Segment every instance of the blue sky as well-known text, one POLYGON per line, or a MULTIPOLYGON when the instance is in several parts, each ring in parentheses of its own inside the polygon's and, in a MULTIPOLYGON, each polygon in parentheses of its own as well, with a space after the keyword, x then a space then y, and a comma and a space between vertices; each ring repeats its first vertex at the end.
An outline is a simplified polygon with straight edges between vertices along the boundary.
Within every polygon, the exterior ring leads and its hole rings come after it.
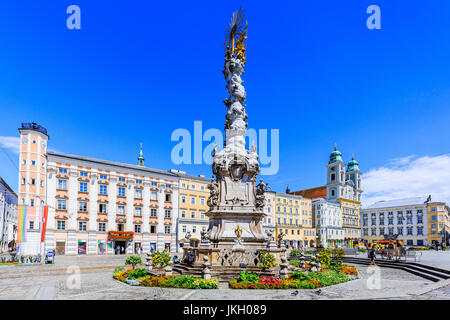
MULTIPOLYGON (((249 22, 246 72, 243 77, 247 93, 248 124, 253 129, 280 129, 280 168, 277 175, 264 177, 275 191, 283 191, 287 184, 294 190, 322 185, 325 181, 325 165, 336 142, 346 162, 354 155, 364 173, 383 167, 395 168, 395 159, 435 157, 449 152, 450 50, 450 1, 291 1, 275 3, 271 1, 182 1, 178 2, 156 1, 136 2, 114 1, 2 1, 0 8, 0 137, 17 137, 20 123, 34 121, 46 127, 51 138, 49 147, 61 152, 136 164, 139 143, 143 141, 146 166, 164 169, 176 168, 195 174, 212 175, 209 165, 174 165, 169 155, 176 143, 169 139, 176 128, 185 128, 192 132, 195 120, 203 120, 203 128, 223 128, 225 108, 221 101, 227 96, 222 72, 224 54, 222 46, 224 33, 232 13, 242 4, 249 22), (81 7, 81 30, 68 30, 66 26, 66 9, 71 3, 81 7), (366 7, 376 3, 381 9, 381 30, 368 30, 366 7)), ((19 157, 4 144, 0 156, 0 174, 13 188, 17 188, 17 172, 7 155, 17 164, 19 157)))

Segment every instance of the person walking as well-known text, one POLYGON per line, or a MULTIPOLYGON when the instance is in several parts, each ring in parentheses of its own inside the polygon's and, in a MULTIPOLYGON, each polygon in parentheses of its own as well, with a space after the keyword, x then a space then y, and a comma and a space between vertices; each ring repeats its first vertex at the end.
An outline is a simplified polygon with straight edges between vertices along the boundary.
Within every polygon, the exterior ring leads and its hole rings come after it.
POLYGON ((376 267, 375 258, 375 249, 370 243, 368 246, 369 253, 368 253, 370 261, 370 266, 374 266, 375 265, 376 267))
POLYGON ((394 247, 393 243, 389 243, 387 253, 387 257, 390 261, 393 257, 394 249, 394 247))

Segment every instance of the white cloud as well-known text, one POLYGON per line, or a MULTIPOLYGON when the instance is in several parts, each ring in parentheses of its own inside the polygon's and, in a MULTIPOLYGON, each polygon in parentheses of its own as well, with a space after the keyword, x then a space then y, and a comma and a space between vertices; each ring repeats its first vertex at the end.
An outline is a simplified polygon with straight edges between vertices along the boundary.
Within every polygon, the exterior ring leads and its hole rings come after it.
POLYGON ((19 154, 20 148, 20 139, 19 137, 9 136, 0 136, 0 146, 3 148, 7 149, 13 153, 15 154, 19 154))
POLYGON ((431 194, 433 201, 443 201, 450 204, 450 154, 431 157, 427 156, 421 157, 411 156, 390 160, 385 167, 381 167, 373 169, 362 175, 362 187, 364 191, 362 201, 364 207, 380 200, 390 200, 413 197, 425 197, 431 194))

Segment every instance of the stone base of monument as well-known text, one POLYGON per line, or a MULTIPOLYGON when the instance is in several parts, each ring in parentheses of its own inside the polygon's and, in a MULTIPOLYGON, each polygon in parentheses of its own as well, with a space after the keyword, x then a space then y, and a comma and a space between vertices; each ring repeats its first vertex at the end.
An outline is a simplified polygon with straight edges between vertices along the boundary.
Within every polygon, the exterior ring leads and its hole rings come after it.
POLYGON ((246 271, 250 272, 254 272, 261 276, 279 276, 279 267, 282 262, 282 257, 285 257, 286 251, 284 248, 276 248, 249 249, 240 243, 234 244, 236 246, 230 246, 230 248, 219 248, 185 247, 182 263, 173 266, 173 271, 182 275, 187 275, 202 276, 202 264, 206 255, 210 264, 211 277, 220 281, 228 281, 238 277, 240 272, 246 271), (260 251, 269 252, 274 255, 277 266, 269 270, 262 270, 258 264, 258 254, 260 251))

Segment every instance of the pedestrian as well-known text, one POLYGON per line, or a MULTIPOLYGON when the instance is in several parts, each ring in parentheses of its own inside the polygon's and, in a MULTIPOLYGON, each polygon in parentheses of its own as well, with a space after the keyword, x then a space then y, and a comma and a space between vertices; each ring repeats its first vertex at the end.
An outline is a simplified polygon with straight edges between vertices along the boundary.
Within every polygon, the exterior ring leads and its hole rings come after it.
POLYGON ((375 262, 375 248, 370 244, 369 243, 368 248, 369 252, 370 266, 372 266, 376 265, 375 262))
POLYGON ((441 248, 443 251, 445 246, 444 242, 441 242, 441 248))
POLYGON ((390 242, 388 246, 387 258, 390 260, 393 258, 394 248, 394 246, 392 242, 390 242))

